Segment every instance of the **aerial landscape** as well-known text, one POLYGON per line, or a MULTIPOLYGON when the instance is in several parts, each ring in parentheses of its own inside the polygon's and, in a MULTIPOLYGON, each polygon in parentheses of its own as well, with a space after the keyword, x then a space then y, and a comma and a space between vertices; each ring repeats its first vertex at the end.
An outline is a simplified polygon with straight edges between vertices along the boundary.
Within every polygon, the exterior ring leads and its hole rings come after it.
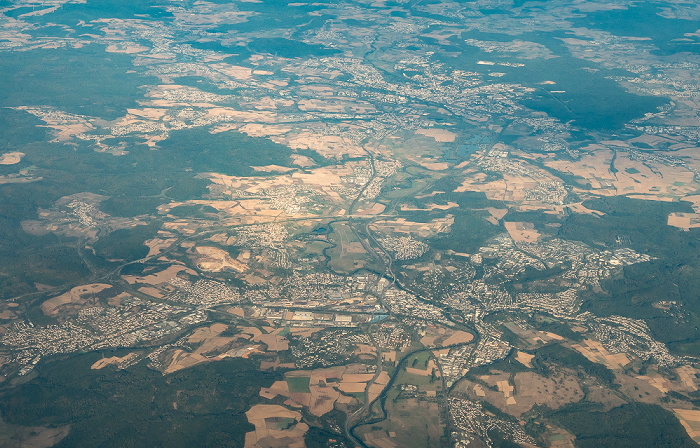
POLYGON ((127 0, 0 0, 0 447, 200 447, 291 448, 692 447, 700 445, 700 4, 686 0, 127 0))

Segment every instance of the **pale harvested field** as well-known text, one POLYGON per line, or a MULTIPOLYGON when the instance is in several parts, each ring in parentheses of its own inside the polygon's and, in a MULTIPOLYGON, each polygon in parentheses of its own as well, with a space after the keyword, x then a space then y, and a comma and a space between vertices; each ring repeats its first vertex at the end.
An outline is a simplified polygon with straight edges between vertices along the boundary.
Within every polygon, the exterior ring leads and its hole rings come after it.
MULTIPOLYGON (((285 134, 292 130, 291 128, 279 125, 266 125, 255 123, 249 123, 239 128, 238 131, 245 133, 252 137, 261 137, 275 135, 280 135, 285 134)), ((226 126, 228 125, 220 125, 220 127, 226 126)), ((222 130, 230 130, 228 129, 220 129, 222 130)), ((218 127, 214 129, 219 129, 218 127)))
POLYGON ((164 374, 168 374, 203 362, 207 362, 222 359, 225 354, 220 353, 212 357, 207 355, 217 352, 224 352, 239 338, 233 337, 222 337, 218 335, 228 328, 225 324, 217 323, 207 327, 199 328, 188 338, 188 342, 193 345, 199 344, 198 348, 192 352, 177 349, 173 352, 171 361, 168 366, 164 369, 164 374))
POLYGON ((260 392, 260 396, 269 399, 274 399, 278 395, 289 396, 289 389, 287 381, 283 380, 274 382, 269 388, 261 388, 260 392))
POLYGON ((700 207, 700 195, 689 195, 691 196, 687 196, 683 197, 683 200, 686 201, 691 202, 696 210, 700 207))
POLYGON ((504 222, 504 226, 513 240, 517 242, 536 242, 541 235, 534 227, 534 223, 522 222, 504 222))
POLYGON ((21 152, 9 152, 7 153, 0 154, 0 165, 11 165, 19 163, 25 154, 21 152))
POLYGON ((674 409, 674 412, 677 418, 678 418, 688 434, 694 441, 700 443, 700 410, 674 409))
POLYGON ((437 366, 432 358, 430 358, 427 366, 425 369, 421 368, 406 367, 406 372, 409 373, 428 377, 432 375, 433 369, 435 369, 437 377, 439 377, 439 371, 437 366))
POLYGON ((267 351, 281 351, 288 350, 289 346, 289 341, 283 336, 279 336, 279 333, 284 329, 280 328, 270 333, 266 334, 262 334, 253 338, 253 342, 259 342, 263 343, 267 345, 267 351))
POLYGON ((356 349, 354 353, 357 354, 375 354, 376 356, 376 349, 373 345, 365 344, 358 344, 356 349))
POLYGON ((424 238, 428 238, 441 233, 448 233, 454 221, 453 215, 448 215, 443 218, 438 218, 426 223, 419 223, 408 221, 404 218, 400 218, 393 220, 378 220, 373 222, 369 227, 373 229, 388 234, 402 233, 405 234, 414 234, 419 237, 424 238))
POLYGON ((290 410, 278 405, 267 405, 259 404, 252 407, 246 414, 248 421, 255 426, 255 431, 246 433, 245 440, 245 448, 257 448, 255 447, 268 448, 271 446, 285 446, 289 448, 305 448, 304 435, 309 429, 305 423, 300 423, 301 419, 301 414, 297 411, 290 410), (293 427, 287 430, 271 429, 265 420, 274 418, 291 418, 297 420, 298 423, 293 427))
POLYGON ((372 203, 372 204, 356 211, 357 215, 376 215, 380 214, 384 211, 386 207, 384 204, 376 203, 372 203))
MULTIPOLYGON (((277 118, 277 114, 270 111, 240 111, 232 108, 218 107, 209 103, 193 103, 193 105, 198 105, 199 107, 208 108, 207 117, 217 117, 222 116, 236 121, 249 123, 250 122, 270 123, 272 124, 276 123, 277 118)), ((174 104, 171 102, 163 102, 166 104, 174 104)), ((175 104, 188 104, 190 103, 173 103, 175 104)))
POLYGON ((370 386, 368 393, 368 398, 370 402, 374 401, 381 393, 384 389, 385 388, 385 384, 375 383, 370 386))
POLYGON ((470 342, 473 338, 473 334, 459 330, 455 331, 441 327, 430 330, 430 328, 420 340, 421 344, 427 347, 438 347, 470 342))
POLYGON ((449 164, 446 162, 437 162, 431 159, 421 158, 408 158, 414 162, 431 171, 443 171, 449 168, 449 164))
POLYGON ((546 165, 561 171, 582 177, 590 183, 597 194, 610 195, 626 194, 630 195, 637 194, 639 198, 658 199, 680 197, 691 195, 698 189, 698 184, 693 180, 694 176, 693 172, 684 167, 631 160, 628 152, 618 149, 615 163, 616 173, 610 173, 610 163, 613 155, 612 151, 599 145, 591 145, 595 153, 583 155, 578 161, 559 161, 551 160, 545 161, 546 165))
POLYGON ((332 367, 334 368, 317 369, 310 372, 311 382, 316 383, 321 380, 327 382, 331 379, 341 379, 346 370, 347 367, 332 367))
POLYGON ((342 382, 347 382, 351 383, 360 382, 365 383, 373 378, 375 374, 369 373, 364 374, 354 373, 345 373, 342 378, 342 382))
POLYGON ((662 376, 658 374, 649 374, 647 375, 640 375, 635 378, 645 381, 658 390, 665 395, 673 386, 669 380, 662 376))
POLYGON ((543 331, 545 332, 540 332, 542 333, 547 337, 553 340, 557 340, 561 341, 565 339, 561 336, 557 334, 551 332, 543 331))
POLYGON ((533 329, 525 329, 512 322, 508 322, 503 325, 531 346, 537 346, 553 340, 557 340, 560 341, 564 339, 561 336, 554 333, 540 331, 533 329))
POLYGON ((121 277, 130 284, 140 283, 153 285, 157 285, 168 282, 176 277, 178 273, 183 271, 191 275, 197 275, 196 272, 182 265, 173 265, 157 273, 144 276, 123 276, 121 277))
POLYGON ((293 154, 291 155, 292 159, 292 163, 303 168, 307 168, 315 165, 316 163, 311 158, 297 154, 293 154))
POLYGON ((486 209, 490 214, 491 216, 486 220, 495 225, 499 225, 499 221, 508 213, 508 209, 502 209, 491 207, 490 207, 486 209))
POLYGON ((98 283, 96 284, 84 285, 73 288, 68 292, 56 297, 50 299, 41 304, 41 308, 45 315, 50 316, 55 316, 62 311, 75 311, 89 302, 90 298, 80 296, 89 296, 100 292, 111 287, 111 285, 98 283))
POLYGON ((361 147, 347 138, 335 135, 324 135, 313 130, 304 130, 295 134, 286 136, 277 143, 283 143, 294 149, 310 149, 315 151, 327 159, 339 159, 346 154, 351 158, 364 156, 365 154, 361 147))
POLYGON ((437 142, 453 142, 458 135, 445 129, 430 128, 428 129, 420 129, 416 130, 416 134, 417 134, 433 138, 437 142))
POLYGON ((445 346, 470 342, 474 338, 472 334, 464 331, 460 330, 456 331, 439 344, 445 346))
POLYGON ((667 225, 687 230, 694 228, 700 228, 700 214, 694 213, 671 213, 668 217, 667 225))
POLYGON ((323 112, 338 113, 345 112, 346 103, 339 101, 335 100, 306 99, 298 101, 297 105, 300 110, 305 111, 318 111, 323 112))
POLYGON ((696 376, 700 374, 700 370, 690 366, 682 366, 675 369, 680 381, 687 390, 694 391, 698 390, 698 376, 696 376))
POLYGON ((338 387, 339 390, 346 393, 361 393, 365 391, 366 387, 366 383, 359 383, 347 382, 343 381, 338 387))
POLYGON ((530 354, 520 351, 517 352, 516 360, 527 367, 531 368, 533 367, 531 362, 533 358, 534 360, 535 355, 530 354))
MULTIPOLYGON (((311 189, 317 195, 329 203, 342 203, 346 201, 333 189, 341 186, 343 182, 342 177, 353 175, 352 167, 358 163, 347 163, 342 166, 319 167, 308 172, 296 171, 292 173, 269 177, 240 177, 228 176, 216 173, 206 173, 211 181, 220 185, 232 192, 237 191, 242 191, 252 194, 259 194, 266 190, 272 190, 278 187, 287 187, 293 185, 303 185, 311 189)), ((200 203, 212 206, 233 216, 240 215, 266 215, 271 213, 275 216, 279 215, 282 211, 270 210, 271 204, 267 201, 255 200, 247 204, 243 201, 189 201, 189 203, 200 203), (256 207, 260 210, 267 209, 267 212, 256 211, 256 207)), ((176 204, 170 204, 160 208, 162 213, 176 204)), ((262 216, 253 216, 259 221, 262 216)), ((299 159, 301 163, 307 164, 299 159)))
MULTIPOLYGON (((374 376, 374 373, 343 373, 341 382, 336 386, 338 390, 347 393, 363 393, 367 387, 367 382, 371 380, 374 376)), ((379 395, 389 381, 389 375, 383 371, 369 389, 370 400, 372 400, 379 395)), ((352 366, 345 367, 349 370, 353 367, 352 366)))
POLYGON ((585 339, 582 344, 576 344, 571 347, 578 351, 591 361, 603 364, 612 370, 621 369, 631 361, 628 358, 624 353, 612 354, 604 348, 600 342, 589 339, 585 339))
POLYGON ((579 401, 583 398, 583 392, 579 385, 576 376, 560 372, 556 372, 552 378, 546 378, 532 372, 520 372, 515 375, 514 384, 509 383, 509 374, 487 375, 479 377, 489 385, 498 387, 498 391, 491 390, 470 381, 465 381, 457 386, 475 399, 479 397, 485 399, 503 411, 516 416, 528 411, 535 405, 545 404, 554 410, 566 404, 579 401))
POLYGON ((255 327, 245 327, 240 329, 240 334, 239 332, 238 336, 246 339, 252 340, 263 335, 262 331, 259 328, 255 327))
POLYGON ((147 108, 143 108, 141 109, 127 109, 128 114, 152 120, 159 120, 165 116, 169 109, 147 108))
POLYGON ((311 395, 309 407, 309 411, 314 415, 321 416, 333 410, 336 400, 340 397, 340 393, 334 388, 329 386, 311 385, 310 387, 311 395))
POLYGON ((526 191, 536 188, 538 181, 529 177, 508 174, 504 172, 503 179, 484 184, 482 188, 478 188, 477 191, 483 191, 489 199, 500 200, 508 202, 521 202, 538 204, 542 204, 537 201, 530 201, 526 200, 526 191))
POLYGON ((625 375, 617 375, 616 378, 620 385, 619 391, 625 395, 637 401, 648 403, 658 403, 660 399, 666 395, 653 385, 646 379, 625 375))
POLYGON ((150 49, 149 48, 138 44, 128 43, 121 43, 117 44, 111 44, 106 47, 105 51, 109 53, 115 53, 134 54, 144 52, 150 49))
POLYGON ((15 302, 5 302, 0 304, 0 319, 7 320, 14 319, 18 317, 16 310, 19 306, 19 304, 15 302))
POLYGON ((175 349, 171 354, 171 358, 168 366, 164 369, 163 374, 169 374, 201 363, 210 361, 209 359, 201 355, 195 353, 191 353, 180 349, 175 349))
POLYGON ((122 293, 114 297, 112 297, 108 299, 108 305, 111 306, 121 306, 122 300, 132 297, 127 293, 122 293))
POLYGON ((245 282, 251 285, 260 285, 268 283, 265 279, 258 276, 251 274, 247 274, 243 279, 245 282))
POLYGON ((423 208, 411 207, 407 205, 403 204, 399 207, 403 211, 414 211, 437 210, 446 210, 452 208, 458 208, 459 204, 449 201, 447 204, 436 204, 432 203, 428 204, 423 208))
POLYGON ((236 316, 240 317, 244 317, 245 315, 243 308, 239 307, 232 307, 227 310, 227 312, 236 316))
POLYGON ((56 136, 57 140, 61 141, 65 141, 69 140, 75 136, 89 131, 95 128, 89 123, 87 122, 80 122, 82 123, 64 124, 55 124, 47 126, 53 128, 56 132, 56 136))
POLYGON ((319 369, 312 371, 295 371, 287 373, 287 377, 310 377, 309 389, 310 393, 290 393, 287 381, 277 381, 269 388, 265 388, 261 389, 260 395, 266 398, 271 399, 278 395, 286 396, 297 406, 306 406, 312 414, 320 416, 333 410, 336 400, 340 397, 340 393, 333 386, 326 384, 324 385, 320 382, 327 383, 329 378, 337 378, 341 376, 344 369, 343 367, 334 369, 319 369))
POLYGON ((147 257, 158 255, 171 246, 178 239, 174 238, 170 238, 164 239, 159 238, 155 238, 150 240, 145 241, 144 244, 149 247, 149 251, 147 257))
POLYGON ((396 362, 396 358, 397 352, 394 350, 390 350, 382 353, 382 357, 383 361, 386 361, 394 363, 396 362))
POLYGON ((107 358, 103 358, 94 363, 91 367, 91 369, 98 370, 103 368, 109 365, 118 365, 128 361, 133 358, 139 355, 135 353, 130 353, 122 357, 117 357, 115 356, 107 358))
POLYGON ((138 289, 138 291, 148 295, 152 297, 159 298, 163 298, 164 296, 162 292, 158 289, 154 287, 150 286, 143 286, 138 289))
POLYGON ((503 380, 496 383, 499 391, 503 393, 503 395, 506 400, 506 405, 511 405, 516 404, 515 398, 512 395, 514 391, 514 387, 506 380, 503 380))
POLYGON ((251 166, 255 172, 264 172, 268 173, 275 172, 284 173, 295 170, 295 168, 291 168, 277 165, 267 165, 263 166, 251 166))
POLYGON ((557 372, 550 378, 546 378, 533 372, 520 372, 515 375, 514 384, 517 395, 515 397, 518 403, 522 407, 516 411, 525 412, 536 404, 547 404, 551 409, 556 409, 566 404, 580 401, 584 395, 576 376, 562 372, 557 372))

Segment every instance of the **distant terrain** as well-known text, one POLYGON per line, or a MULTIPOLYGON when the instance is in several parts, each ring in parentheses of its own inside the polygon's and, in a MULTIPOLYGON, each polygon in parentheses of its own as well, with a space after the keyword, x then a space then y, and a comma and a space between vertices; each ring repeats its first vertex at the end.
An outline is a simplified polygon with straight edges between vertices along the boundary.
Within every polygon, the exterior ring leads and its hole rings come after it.
POLYGON ((457 447, 691 447, 700 444, 700 9, 694 2, 618 0, 335 1, 0 0, 0 447, 457 447))

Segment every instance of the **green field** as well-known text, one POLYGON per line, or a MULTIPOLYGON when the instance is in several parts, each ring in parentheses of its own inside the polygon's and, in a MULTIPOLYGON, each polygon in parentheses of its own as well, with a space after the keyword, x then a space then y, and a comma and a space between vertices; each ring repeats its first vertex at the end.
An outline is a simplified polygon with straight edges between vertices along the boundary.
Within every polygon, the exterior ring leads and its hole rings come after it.
POLYGON ((287 377, 286 380, 290 392, 295 393, 309 393, 310 391, 309 385, 310 381, 310 377, 287 377))

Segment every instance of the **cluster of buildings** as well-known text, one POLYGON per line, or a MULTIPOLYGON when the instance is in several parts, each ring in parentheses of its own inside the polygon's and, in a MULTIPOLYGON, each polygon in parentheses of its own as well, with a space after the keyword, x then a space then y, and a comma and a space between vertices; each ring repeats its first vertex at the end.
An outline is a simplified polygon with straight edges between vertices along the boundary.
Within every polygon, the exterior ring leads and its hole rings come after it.
POLYGON ((547 176, 542 172, 529 167, 521 161, 509 157, 509 152, 501 148, 496 147, 479 159, 478 163, 483 170, 488 171, 493 171, 519 177, 531 179, 536 182, 535 188, 524 188, 525 200, 547 204, 558 205, 562 205, 568 193, 563 183, 557 179, 547 176))
POLYGON ((13 350, 11 361, 23 366, 19 374, 26 374, 42 357, 57 354, 100 349, 129 347, 158 340, 178 333, 190 326, 206 320, 207 316, 202 312, 191 312, 184 308, 161 303, 143 301, 132 297, 123 297, 120 305, 107 308, 96 306, 81 309, 76 318, 60 324, 39 326, 24 322, 15 322, 0 339, 0 344, 13 350))
POLYGON ((448 387, 452 386, 457 381, 468 371, 468 362, 474 350, 474 346, 462 346, 460 347, 450 349, 448 353, 441 353, 438 358, 444 378, 448 387))
POLYGON ((239 228, 236 234, 237 239, 236 244, 240 246, 275 249, 279 250, 283 249, 283 242, 287 240, 288 236, 288 231, 284 226, 274 223, 269 224, 265 224, 246 226, 239 228))
POLYGON ((506 234, 501 234, 492 239, 490 243, 479 250, 482 259, 490 259, 496 262, 484 266, 484 279, 497 278, 511 279, 514 278, 529 268, 535 269, 540 271, 545 269, 545 264, 538 259, 532 256, 526 251, 521 250, 517 244, 506 234))
POLYGON ((381 238, 379 241, 384 248, 393 254, 396 259, 401 260, 407 260, 419 258, 426 252, 428 251, 428 245, 420 241, 414 239, 410 236, 402 236, 398 237, 388 236, 390 237, 381 238))
POLYGON ((386 161, 374 160, 373 162, 374 176, 364 188, 362 194, 362 198, 369 199, 374 199, 380 194, 382 187, 386 179, 396 173, 401 166, 399 161, 392 160, 386 161))
POLYGON ((368 163, 352 164, 352 174, 341 177, 341 184, 332 186, 331 189, 343 197, 352 198, 357 197, 365 186, 372 179, 373 175, 372 166, 368 163))
POLYGON ((479 335, 479 339, 476 345, 466 345, 450 349, 447 353, 441 353, 439 356, 439 361, 448 387, 460 379, 468 372, 470 368, 489 364, 507 357, 513 347, 510 344, 502 339, 502 333, 493 326, 480 321, 476 321, 476 325, 479 335))
POLYGON ((434 305, 422 301, 418 299, 410 293, 404 290, 392 286, 384 292, 384 304, 390 309, 393 314, 403 316, 422 319, 422 320, 443 323, 449 323, 448 319, 445 317, 442 309, 434 305))
POLYGON ((94 227, 96 223, 92 216, 96 214, 97 210, 94 205, 74 200, 67 204, 67 207, 71 209, 73 214, 75 218, 77 218, 81 225, 88 227, 94 227))
POLYGON ((313 190, 308 186, 297 184, 292 184, 264 190, 264 194, 269 198, 272 209, 281 210, 290 215, 302 213, 306 211, 307 207, 312 201, 313 190))
POLYGON ((533 293, 519 293, 516 297, 515 304, 519 307, 526 309, 530 309, 544 311, 554 316, 563 317, 575 315, 579 309, 579 300, 578 296, 579 290, 574 288, 570 288, 557 293, 543 293, 539 292, 533 293))
POLYGON ((354 355, 354 348, 356 344, 370 344, 371 342, 368 336, 352 330, 340 329, 335 329, 316 333, 309 337, 299 336, 290 336, 291 353, 294 358, 296 368, 324 367, 347 363, 353 359, 354 355))
POLYGON ((239 291, 221 282, 204 279, 200 279, 193 283, 181 277, 176 277, 167 282, 177 289, 168 296, 168 300, 197 306, 208 307, 230 303, 237 303, 242 299, 239 291))
POLYGON ((316 272, 306 273, 296 272, 287 277, 278 285, 266 284, 254 290, 246 291, 244 298, 257 306, 275 310, 290 308, 303 309, 319 309, 325 312, 333 311, 347 313, 358 313, 363 314, 382 313, 383 311, 376 298, 376 292, 373 288, 379 278, 374 274, 355 275, 346 277, 324 272, 316 272))
POLYGON ((512 298, 509 292, 500 285, 487 283, 481 280, 477 280, 449 293, 446 298, 446 302, 455 309, 459 309, 470 314, 476 313, 477 309, 489 312, 500 310, 508 309, 512 307, 512 298))
POLYGON ((262 307, 252 306, 246 315, 247 317, 265 319, 279 325, 283 325, 291 327, 356 327, 361 324, 371 322, 376 318, 374 314, 368 313, 347 313, 349 312, 338 313, 318 311, 288 310, 287 308, 269 307, 262 307))
POLYGON ((484 273, 481 279, 465 282, 454 282, 445 297, 445 303, 456 309, 469 313, 475 312, 477 308, 485 312, 512 309, 530 309, 547 312, 555 316, 574 316, 578 311, 579 302, 578 293, 585 289, 599 286, 600 280, 610 278, 613 272, 625 266, 651 260, 650 256, 638 253, 628 248, 620 248, 612 250, 595 250, 582 243, 567 241, 555 238, 540 240, 536 242, 515 242, 505 234, 496 237, 486 246, 481 248, 479 254, 482 259, 490 260, 489 264, 482 267, 484 273), (514 279, 528 268, 539 271, 557 266, 561 266, 567 268, 560 274, 562 290, 558 292, 545 292, 531 291, 519 293, 514 296, 501 285, 505 280, 514 279))
POLYGON ((588 322, 593 332, 595 338, 602 343, 604 347, 612 353, 620 353, 631 354, 643 360, 652 360, 664 367, 674 367, 683 363, 684 359, 680 357, 672 355, 664 344, 654 340, 647 325, 643 320, 628 318, 620 316, 611 316, 604 318, 598 318, 588 322))
POLYGON ((479 327, 487 331, 480 333, 480 338, 469 361, 469 367, 475 367, 490 364, 498 360, 506 358, 510 352, 512 348, 507 342, 501 339, 502 334, 492 327, 486 326, 479 327))
POLYGON ((372 334, 376 343, 383 348, 395 349, 401 351, 410 346, 412 340, 410 334, 405 331, 403 327, 393 323, 389 323, 385 324, 382 324, 378 330, 372 334))
POLYGON ((478 436, 479 440, 489 448, 493 447, 493 442, 489 436, 489 432, 496 430, 506 439, 518 444, 535 445, 535 440, 525 432, 519 422, 512 420, 505 420, 485 411, 481 404, 462 397, 448 397, 449 407, 449 415, 452 423, 457 430, 451 433, 455 448, 467 448, 475 439, 474 435, 478 436))
MULTIPOLYGON (((553 238, 536 242, 519 242, 517 247, 533 256, 546 261, 547 267, 562 266, 566 265, 568 268, 562 277, 582 287, 594 287, 599 286, 600 280, 609 278, 614 270, 633 264, 650 261, 652 257, 645 254, 640 254, 629 248, 619 248, 612 250, 596 250, 582 243, 553 238)), ((622 241, 628 238, 621 237, 617 239, 622 241)))

